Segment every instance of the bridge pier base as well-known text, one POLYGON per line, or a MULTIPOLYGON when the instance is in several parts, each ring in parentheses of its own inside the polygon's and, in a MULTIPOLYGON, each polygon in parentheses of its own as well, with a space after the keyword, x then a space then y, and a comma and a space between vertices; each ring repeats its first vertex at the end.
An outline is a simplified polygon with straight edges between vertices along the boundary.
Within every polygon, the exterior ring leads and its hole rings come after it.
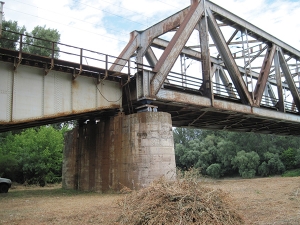
POLYGON ((105 192, 109 190, 120 190, 125 186, 132 189, 138 189, 147 186, 155 179, 163 175, 170 179, 175 178, 175 172, 176 168, 172 127, 172 123, 170 114, 162 112, 143 112, 129 115, 119 114, 118 116, 102 120, 97 123, 93 121, 80 125, 68 133, 65 138, 65 142, 63 170, 63 188, 87 191, 94 191, 105 192))

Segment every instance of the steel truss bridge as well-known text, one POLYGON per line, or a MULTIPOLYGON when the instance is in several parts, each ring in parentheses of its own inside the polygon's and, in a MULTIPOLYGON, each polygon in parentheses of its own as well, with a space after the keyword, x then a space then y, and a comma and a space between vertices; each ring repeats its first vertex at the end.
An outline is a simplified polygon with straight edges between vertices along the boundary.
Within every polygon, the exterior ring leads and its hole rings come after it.
MULTIPOLYGON (((285 135, 300 135, 300 98, 299 94, 300 82, 300 51, 292 47, 250 23, 209 1, 193 0, 190 6, 143 31, 133 31, 130 35, 130 40, 120 55, 116 57, 59 43, 48 42, 47 49, 53 53, 46 57, 28 53, 24 39, 25 35, 20 34, 16 44, 18 51, 5 48, 0 48, 0 101, 1 105, 0 116, 0 132, 27 127, 69 120, 101 119, 102 117, 111 116, 120 110, 128 114, 144 111, 162 111, 171 113, 174 127, 195 127, 199 128, 285 135), (37 92, 32 84, 39 87, 37 92), (35 96, 42 96, 37 101, 35 96), (59 53, 59 59, 54 56, 59 53), (33 79, 41 80, 36 83, 33 79)), ((40 49, 45 48, 45 40, 39 39, 43 46, 32 46, 40 49)), ((13 40, 3 40, 9 43, 13 40)))

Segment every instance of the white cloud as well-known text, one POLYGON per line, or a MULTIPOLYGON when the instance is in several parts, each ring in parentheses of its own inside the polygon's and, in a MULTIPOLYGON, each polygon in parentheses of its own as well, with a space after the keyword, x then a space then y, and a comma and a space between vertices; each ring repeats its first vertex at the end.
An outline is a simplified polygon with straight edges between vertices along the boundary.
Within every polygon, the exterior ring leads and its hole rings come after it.
MULTIPOLYGON (((124 0, 120 1, 114 0, 54 0, 50 1, 32 0, 5 0, 4 10, 6 19, 18 21, 19 25, 25 25, 29 32, 37 25, 42 25, 59 30, 61 34, 61 42, 67 44, 113 55, 118 55, 129 39, 129 33, 133 30, 140 30, 152 25, 186 7, 190 4, 190 0, 124 0)), ((212 1, 269 33, 296 48, 300 50, 300 36, 298 35, 300 28, 300 21, 298 18, 300 14, 300 2, 292 2, 284 0, 269 1, 263 0, 212 0, 212 1)))

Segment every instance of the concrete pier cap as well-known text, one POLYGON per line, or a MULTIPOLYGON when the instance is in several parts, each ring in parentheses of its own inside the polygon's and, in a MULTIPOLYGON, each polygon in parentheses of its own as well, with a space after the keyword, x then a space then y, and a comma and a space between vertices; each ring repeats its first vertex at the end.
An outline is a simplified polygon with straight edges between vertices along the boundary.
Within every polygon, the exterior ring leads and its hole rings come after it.
POLYGON ((97 123, 90 122, 90 123, 77 127, 66 135, 65 144, 63 170, 63 187, 69 189, 76 189, 86 191, 94 191, 105 192, 111 190, 119 191, 124 187, 132 189, 139 189, 147 186, 153 181, 162 176, 168 179, 175 179, 176 171, 174 144, 171 117, 169 113, 161 112, 141 112, 135 114, 125 115, 121 113, 117 116, 101 120, 97 123))

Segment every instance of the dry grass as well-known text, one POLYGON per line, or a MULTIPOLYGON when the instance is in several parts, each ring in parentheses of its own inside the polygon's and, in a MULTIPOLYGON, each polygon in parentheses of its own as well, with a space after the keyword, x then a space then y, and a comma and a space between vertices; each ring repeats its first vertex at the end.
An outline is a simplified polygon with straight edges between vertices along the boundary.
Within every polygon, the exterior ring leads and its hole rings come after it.
POLYGON ((246 224, 268 224, 277 225, 281 224, 296 225, 300 225, 300 177, 274 177, 270 178, 242 179, 232 180, 221 180, 206 182, 206 186, 216 189, 221 189, 229 193, 233 198, 238 211, 243 215, 246 222, 246 224))
MULTIPOLYGON (((121 222, 116 222, 123 212, 123 208, 118 205, 125 195, 113 194, 85 193, 63 190, 58 186, 51 187, 19 187, 10 190, 8 194, 0 194, 1 207, 0 212, 0 224, 28 224, 33 225, 42 224, 102 224, 106 225, 111 224, 121 224, 121 222)), ((216 192, 219 188, 231 196, 231 202, 235 205, 238 213, 243 215, 246 224, 300 224, 300 177, 283 178, 281 177, 272 177, 274 178, 242 179, 218 180, 202 179, 202 182, 205 187, 216 192)))
POLYGON ((213 224, 217 225, 226 224, 243 224, 243 221, 239 214, 233 209, 230 198, 222 191, 204 187, 202 184, 195 180, 179 179, 175 181, 167 181, 163 179, 160 179, 148 187, 139 191, 127 195, 120 205, 123 207, 123 212, 120 218, 121 224, 150 225, 164 225, 181 224, 185 225, 192 224, 213 224))

